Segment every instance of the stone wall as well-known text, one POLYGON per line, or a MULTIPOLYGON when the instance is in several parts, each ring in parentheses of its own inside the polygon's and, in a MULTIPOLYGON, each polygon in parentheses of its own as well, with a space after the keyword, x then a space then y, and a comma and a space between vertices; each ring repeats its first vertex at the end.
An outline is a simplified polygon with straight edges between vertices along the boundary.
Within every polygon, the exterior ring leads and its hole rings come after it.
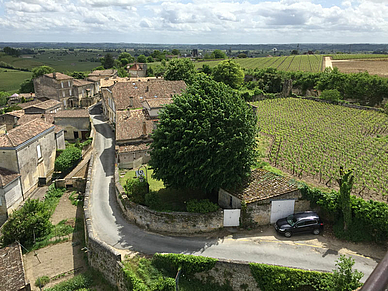
POLYGON ((233 290, 239 291, 240 290, 261 290, 257 287, 257 283, 252 275, 250 270, 249 263, 240 261, 218 260, 214 268, 208 271, 195 274, 195 277, 203 282, 208 282, 208 281, 216 283, 221 286, 226 284, 231 286, 233 290))
POLYGON ((116 197, 119 205, 126 219, 136 224, 141 227, 152 231, 182 234, 189 234, 203 232, 210 232, 223 227, 223 211, 221 210, 214 212, 205 214, 182 212, 160 212, 152 210, 146 207, 132 202, 127 199, 123 188, 119 182, 118 168, 116 166, 115 171, 115 181, 116 197))

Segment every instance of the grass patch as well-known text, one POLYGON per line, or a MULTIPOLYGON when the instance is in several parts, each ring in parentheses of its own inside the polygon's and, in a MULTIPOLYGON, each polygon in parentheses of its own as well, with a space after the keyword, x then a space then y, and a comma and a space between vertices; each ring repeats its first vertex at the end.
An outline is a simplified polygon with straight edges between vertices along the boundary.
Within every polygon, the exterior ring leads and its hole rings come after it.
MULTIPOLYGON (((147 180, 150 186, 150 190, 153 191, 157 191, 161 189, 165 188, 164 185, 163 181, 152 178, 153 173, 153 169, 147 166, 147 180)), ((128 171, 121 169, 119 171, 120 179, 119 177, 120 184, 124 187, 125 184, 128 179, 132 179, 136 177, 136 171, 134 170, 130 170, 128 171)))
POLYGON ((50 282, 50 278, 47 276, 41 276, 43 277, 38 277, 35 282, 35 286, 38 287, 42 287, 46 285, 50 282))
POLYGON ((82 288, 86 288, 82 290, 92 290, 88 288, 93 285, 93 278, 91 274, 89 273, 85 273, 87 274, 80 274, 68 280, 62 282, 50 288, 46 288, 45 291, 62 291, 77 290, 81 290, 81 289, 82 288))
POLYGON ((26 80, 31 78, 32 74, 31 72, 27 72, 9 69, 0 68, 0 91, 6 91, 4 92, 14 93, 18 91, 22 82, 26 80))
POLYGON ((75 191, 74 191, 70 194, 69 199, 71 202, 71 204, 77 206, 83 203, 83 199, 84 197, 83 195, 78 193, 75 191))

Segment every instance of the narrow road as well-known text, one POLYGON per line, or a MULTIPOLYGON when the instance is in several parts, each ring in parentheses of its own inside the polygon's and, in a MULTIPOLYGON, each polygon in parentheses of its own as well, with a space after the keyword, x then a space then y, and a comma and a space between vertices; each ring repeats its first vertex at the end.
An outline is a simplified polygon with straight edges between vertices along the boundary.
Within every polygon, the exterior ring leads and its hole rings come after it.
POLYGON ((332 61, 331 57, 324 57, 324 64, 325 68, 329 68, 333 69, 332 61))
POLYGON ((164 253, 184 253, 219 258, 280 265, 305 269, 331 271, 335 266, 335 260, 342 254, 350 254, 356 261, 355 268, 361 271, 365 274, 363 281, 367 278, 376 265, 379 258, 371 258, 358 253, 355 247, 346 250, 342 245, 334 245, 322 236, 312 236, 308 235, 287 239, 278 236, 272 228, 267 229, 264 233, 246 234, 239 232, 232 233, 222 238, 200 237, 171 237, 148 232, 132 224, 128 223, 122 215, 115 200, 114 187, 114 135, 109 125, 105 123, 99 112, 99 108, 97 107, 90 113, 96 130, 95 145, 96 155, 92 173, 92 189, 90 195, 92 225, 94 233, 98 238, 116 249, 137 251, 149 254, 157 252, 164 253))

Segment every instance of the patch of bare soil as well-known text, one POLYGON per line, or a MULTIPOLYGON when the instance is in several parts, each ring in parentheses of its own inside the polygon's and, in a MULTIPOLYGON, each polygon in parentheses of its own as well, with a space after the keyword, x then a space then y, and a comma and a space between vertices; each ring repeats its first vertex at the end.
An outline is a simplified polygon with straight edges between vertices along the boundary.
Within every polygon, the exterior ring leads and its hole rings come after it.
POLYGON ((338 61, 332 60, 333 67, 338 67, 339 71, 345 73, 356 73, 368 71, 367 72, 372 75, 377 75, 383 77, 388 77, 388 59, 377 59, 373 60, 356 60, 338 61))
POLYGON ((73 205, 72 204, 69 198, 72 192, 73 191, 66 191, 62 196, 60 199, 59 203, 50 220, 54 225, 65 219, 69 220, 73 220, 76 216, 77 210, 77 206, 73 205))

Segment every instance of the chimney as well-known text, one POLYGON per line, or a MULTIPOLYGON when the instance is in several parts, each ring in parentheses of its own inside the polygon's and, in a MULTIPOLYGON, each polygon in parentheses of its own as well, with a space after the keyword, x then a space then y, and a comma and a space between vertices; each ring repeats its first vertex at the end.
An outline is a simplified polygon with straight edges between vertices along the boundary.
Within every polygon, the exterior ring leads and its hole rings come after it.
POLYGON ((147 130, 146 123, 147 122, 143 121, 143 135, 146 136, 147 136, 147 130))
POLYGON ((42 113, 41 118, 44 122, 45 120, 45 115, 43 114, 42 113))
POLYGON ((133 107, 133 98, 131 95, 130 100, 129 106, 132 107, 133 107))
POLYGON ((53 72, 53 79, 56 79, 56 72, 53 72))

